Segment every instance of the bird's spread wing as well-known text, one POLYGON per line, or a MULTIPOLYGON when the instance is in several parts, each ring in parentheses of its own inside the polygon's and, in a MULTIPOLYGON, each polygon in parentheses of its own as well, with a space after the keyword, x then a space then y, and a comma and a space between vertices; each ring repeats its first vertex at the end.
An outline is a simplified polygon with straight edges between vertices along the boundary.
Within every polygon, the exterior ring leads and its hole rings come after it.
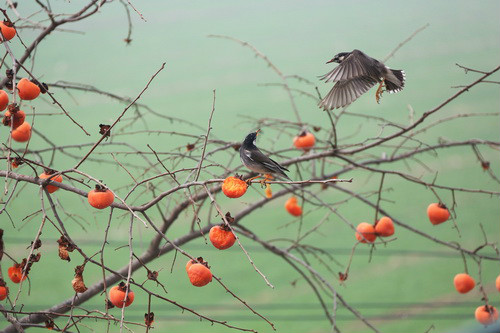
POLYGON ((376 80, 368 76, 361 76, 348 80, 344 80, 337 82, 327 95, 319 102, 319 107, 325 110, 329 110, 346 106, 350 104, 367 91, 374 86, 377 82, 376 80))
POLYGON ((325 82, 334 82, 338 81, 351 79, 357 77, 369 74, 365 62, 367 62, 369 58, 365 54, 358 50, 355 50, 350 54, 336 67, 333 70, 322 76, 320 76, 320 80, 325 80, 325 82))

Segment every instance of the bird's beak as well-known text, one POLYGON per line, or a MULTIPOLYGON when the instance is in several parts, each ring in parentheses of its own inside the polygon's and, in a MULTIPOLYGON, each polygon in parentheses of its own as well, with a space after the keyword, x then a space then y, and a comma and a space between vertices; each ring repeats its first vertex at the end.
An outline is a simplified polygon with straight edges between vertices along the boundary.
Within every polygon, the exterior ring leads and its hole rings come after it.
POLYGON ((332 59, 326 62, 326 64, 334 62, 334 59, 336 58, 332 58, 332 59))
POLYGON ((258 135, 261 130, 262 129, 258 129, 256 132, 256 135, 258 135))

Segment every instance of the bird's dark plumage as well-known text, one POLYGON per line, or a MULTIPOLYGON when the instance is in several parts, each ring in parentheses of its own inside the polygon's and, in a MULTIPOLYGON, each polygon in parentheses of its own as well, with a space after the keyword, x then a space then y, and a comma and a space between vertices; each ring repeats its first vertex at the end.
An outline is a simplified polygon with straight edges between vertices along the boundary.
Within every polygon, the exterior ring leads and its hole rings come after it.
POLYGON ((270 174, 276 176, 282 177, 291 180, 285 173, 285 171, 290 171, 270 158, 260 151, 260 149, 256 147, 255 143, 258 132, 252 132, 246 136, 239 150, 240 154, 240 158, 243 164, 249 169, 254 172, 262 174, 270 174))
MULTIPOLYGON (((403 89, 405 82, 405 73, 401 70, 392 70, 379 61, 358 50, 354 50, 351 52, 343 52, 338 54, 326 63, 335 62, 340 64, 331 71, 319 78, 327 82, 336 82, 334 86, 326 96, 320 101, 319 106, 325 110, 330 110, 346 106, 350 104, 367 91, 378 83, 385 84, 386 90, 391 93, 399 92, 403 89)), ((377 102, 379 98, 380 88, 376 93, 377 102)))

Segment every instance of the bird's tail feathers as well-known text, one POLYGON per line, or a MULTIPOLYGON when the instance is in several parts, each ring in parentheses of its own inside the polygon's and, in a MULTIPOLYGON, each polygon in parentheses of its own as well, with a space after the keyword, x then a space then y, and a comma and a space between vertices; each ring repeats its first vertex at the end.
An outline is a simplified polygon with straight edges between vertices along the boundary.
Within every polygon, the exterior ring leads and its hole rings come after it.
POLYGON ((385 85, 388 92, 390 93, 394 93, 398 92, 402 90, 405 84, 405 72, 402 70, 395 70, 391 69, 391 70, 394 75, 400 82, 400 84, 395 83, 388 80, 385 81, 385 85))

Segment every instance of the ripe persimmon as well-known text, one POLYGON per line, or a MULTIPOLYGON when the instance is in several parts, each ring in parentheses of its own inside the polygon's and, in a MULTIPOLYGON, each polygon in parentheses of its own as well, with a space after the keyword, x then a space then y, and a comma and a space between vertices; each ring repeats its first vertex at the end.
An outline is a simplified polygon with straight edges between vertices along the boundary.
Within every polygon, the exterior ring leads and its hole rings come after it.
POLYGON ((186 271, 187 273, 189 269, 193 264, 198 263, 206 263, 203 259, 202 257, 198 257, 197 259, 190 259, 186 264, 186 271))
POLYGON ((212 274, 206 262, 202 263, 198 262, 192 264, 187 271, 188 276, 192 285, 199 287, 205 286, 207 284, 212 281, 212 274))
POLYGON ((248 187, 247 183, 241 179, 236 177, 231 176, 226 178, 223 182, 222 186, 222 190, 225 195, 230 198, 238 198, 244 195, 248 187))
POLYGON ((25 122, 22 124, 17 128, 12 131, 11 135, 12 139, 18 142, 26 142, 30 139, 31 135, 31 125, 27 122, 25 122))
POLYGON ((298 216, 302 215, 302 210, 301 206, 298 205, 296 196, 295 198, 293 195, 292 197, 288 199, 285 203, 285 207, 288 212, 289 213, 294 216, 298 216))
POLYGON ((496 308, 492 306, 483 305, 478 307, 475 311, 475 317, 478 322, 486 326, 495 323, 498 319, 499 315, 497 310, 496 308))
POLYGON ((2 123, 6 126, 10 127, 11 125, 11 121, 13 121, 13 129, 15 129, 22 125, 25 121, 26 116, 25 112, 21 110, 16 106, 13 107, 9 106, 9 110, 6 111, 3 118, 2 123))
POLYGON ((4 90, 0 90, 0 111, 4 111, 9 103, 9 99, 8 95, 4 90))
POLYGON ((475 286, 475 280, 469 275, 465 273, 461 273, 454 276, 454 285, 456 290, 460 293, 467 293, 472 290, 475 286))
POLYGON ((14 264, 13 266, 9 267, 8 271, 8 275, 12 282, 17 283, 19 283, 27 278, 27 274, 23 274, 22 268, 20 264, 14 264))
POLYGON ((270 184, 266 183, 266 187, 265 192, 266 198, 272 198, 272 192, 270 184))
POLYGON ((221 224, 223 225, 214 226, 210 229, 209 236, 210 241, 217 249, 222 250, 227 249, 233 246, 236 240, 236 238, 232 231, 225 224, 221 224))
POLYGON ((430 221, 433 225, 436 225, 444 222, 448 220, 450 216, 450 213, 445 205, 441 203, 433 203, 428 206, 427 211, 428 217, 430 221))
POLYGON ((88 194, 88 201, 91 206, 98 209, 102 209, 106 208, 112 204, 115 198, 113 192, 108 189, 105 187, 98 185, 96 185, 95 189, 90 191, 88 194))
POLYGON ((0 286, 0 301, 4 300, 7 297, 9 292, 8 288, 4 285, 5 286, 0 286))
MULTIPOLYGON (((44 172, 38 176, 42 179, 46 179, 50 178, 50 180, 61 183, 63 179, 62 175, 59 174, 54 176, 56 172, 55 170, 47 169, 46 168, 44 172)), ((59 187, 52 185, 47 185, 46 188, 49 193, 53 193, 59 189, 59 187)))
POLYGON ((365 222, 361 222, 356 228, 356 232, 357 231, 355 235, 357 240, 362 243, 370 243, 374 242, 376 238, 375 229, 371 224, 365 222))
POLYGON ((498 276, 497 277, 495 282, 496 286, 496 288, 500 293, 500 275, 498 276))
POLYGON ((32 100, 38 97, 40 93, 40 89, 38 85, 25 78, 23 78, 18 82, 17 86, 18 94, 21 99, 26 100, 32 100))
POLYGON ((135 296, 133 291, 131 291, 129 287, 123 282, 120 283, 120 284, 111 288, 109 292, 109 296, 108 296, 111 303, 115 306, 119 308, 127 307, 133 303, 135 296), (128 293, 126 297, 126 294, 128 288, 128 293))
POLYGON ((3 35, 3 39, 7 40, 8 41, 12 39, 16 34, 16 31, 14 27, 13 26, 12 22, 6 21, 0 21, 0 26, 1 34, 3 35))
POLYGON ((375 227, 375 231, 376 235, 384 237, 388 237, 393 235, 394 233, 394 225, 392 220, 388 217, 385 216, 376 222, 375 227))
POLYGON ((294 137, 293 142, 293 143, 296 148, 301 149, 305 151, 309 151, 315 144, 316 139, 314 135, 310 132, 303 130, 298 136, 294 137))

